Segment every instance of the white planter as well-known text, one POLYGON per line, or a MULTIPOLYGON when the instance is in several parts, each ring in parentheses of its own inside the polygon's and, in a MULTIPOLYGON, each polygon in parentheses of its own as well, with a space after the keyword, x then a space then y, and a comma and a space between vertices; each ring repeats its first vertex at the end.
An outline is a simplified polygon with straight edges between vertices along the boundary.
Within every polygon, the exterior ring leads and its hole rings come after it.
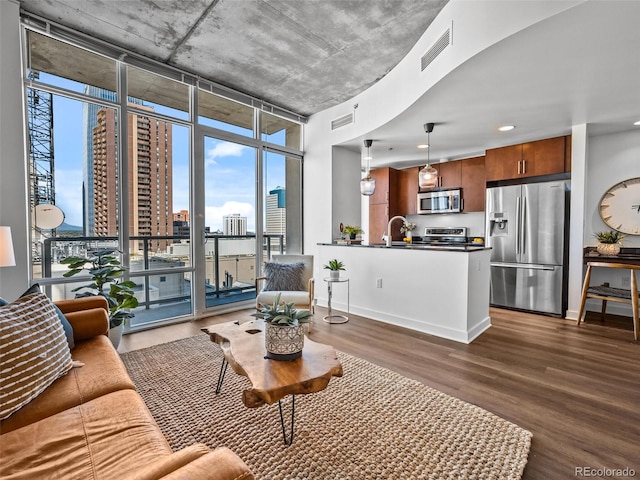
POLYGON ((330 279, 333 280, 338 280, 340 276, 340 270, 330 270, 330 279))
POLYGON ((109 329, 109 338, 113 345, 116 350, 118 349, 120 342, 122 338, 124 326, 124 323, 121 323, 119 326, 115 327, 109 329))
POLYGON ((273 325, 269 323, 265 323, 265 345, 267 352, 267 358, 275 360, 281 360, 290 361, 301 357, 304 344, 305 325, 301 324, 297 326, 287 326, 273 325))
POLYGON ((598 243, 597 247, 597 251, 600 255, 609 256, 615 256, 619 254, 621 248, 619 243, 610 244, 598 243))

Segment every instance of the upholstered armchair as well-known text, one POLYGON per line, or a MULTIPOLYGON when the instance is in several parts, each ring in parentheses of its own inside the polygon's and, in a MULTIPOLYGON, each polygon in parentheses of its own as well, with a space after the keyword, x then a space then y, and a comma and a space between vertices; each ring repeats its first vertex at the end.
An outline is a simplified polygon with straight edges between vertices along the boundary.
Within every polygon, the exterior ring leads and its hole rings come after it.
POLYGON ((256 305, 257 309, 261 304, 272 304, 277 294, 281 292, 281 302, 293 302, 296 308, 303 308, 313 311, 314 288, 313 269, 313 255, 301 255, 285 254, 283 255, 274 255, 270 261, 264 264, 263 276, 256 278, 256 305))

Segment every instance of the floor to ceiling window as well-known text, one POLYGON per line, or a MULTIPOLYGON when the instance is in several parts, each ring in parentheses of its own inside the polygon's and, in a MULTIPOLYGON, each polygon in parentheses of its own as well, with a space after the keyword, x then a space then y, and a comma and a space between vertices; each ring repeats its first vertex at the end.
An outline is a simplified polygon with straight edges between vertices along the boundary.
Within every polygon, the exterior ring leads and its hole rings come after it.
POLYGON ((73 289, 87 280, 89 275, 65 278, 66 266, 59 262, 69 256, 89 256, 98 248, 112 248, 126 267, 126 277, 135 283, 139 306, 127 328, 134 330, 181 317, 215 310, 219 305, 255 298, 254 282, 263 260, 273 253, 301 250, 301 123, 252 106, 256 101, 196 78, 149 63, 149 70, 139 58, 133 66, 108 49, 96 53, 53 37, 47 28, 37 31, 25 27, 27 111, 29 120, 30 203, 32 207, 32 275, 54 299, 74 297, 73 289), (51 226, 61 214, 64 222, 51 226))

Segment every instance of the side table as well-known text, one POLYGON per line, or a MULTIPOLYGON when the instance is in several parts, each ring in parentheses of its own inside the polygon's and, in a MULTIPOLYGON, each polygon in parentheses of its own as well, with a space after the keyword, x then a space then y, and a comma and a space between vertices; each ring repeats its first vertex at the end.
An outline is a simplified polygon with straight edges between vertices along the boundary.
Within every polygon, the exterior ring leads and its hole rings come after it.
POLYGON ((347 283, 347 314, 351 313, 349 310, 350 308, 349 303, 350 287, 349 278, 343 278, 333 279, 329 277, 322 279, 327 283, 328 293, 328 315, 324 316, 323 319, 326 323, 335 324, 345 323, 349 320, 348 316, 337 314, 332 314, 332 299, 333 283, 347 283))

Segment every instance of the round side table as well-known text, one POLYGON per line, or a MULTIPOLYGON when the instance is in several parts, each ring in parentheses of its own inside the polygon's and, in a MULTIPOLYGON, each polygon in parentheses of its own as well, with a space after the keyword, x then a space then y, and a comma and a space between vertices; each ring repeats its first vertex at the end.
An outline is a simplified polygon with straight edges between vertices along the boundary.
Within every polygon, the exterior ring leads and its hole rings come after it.
POLYGON ((327 283, 328 293, 328 315, 324 316, 323 319, 326 323, 334 324, 338 324, 345 323, 349 320, 348 316, 337 314, 332 314, 332 299, 333 283, 346 283, 347 287, 347 314, 349 314, 350 305, 349 307, 350 284, 348 278, 343 278, 333 279, 329 277, 322 279, 327 283))

